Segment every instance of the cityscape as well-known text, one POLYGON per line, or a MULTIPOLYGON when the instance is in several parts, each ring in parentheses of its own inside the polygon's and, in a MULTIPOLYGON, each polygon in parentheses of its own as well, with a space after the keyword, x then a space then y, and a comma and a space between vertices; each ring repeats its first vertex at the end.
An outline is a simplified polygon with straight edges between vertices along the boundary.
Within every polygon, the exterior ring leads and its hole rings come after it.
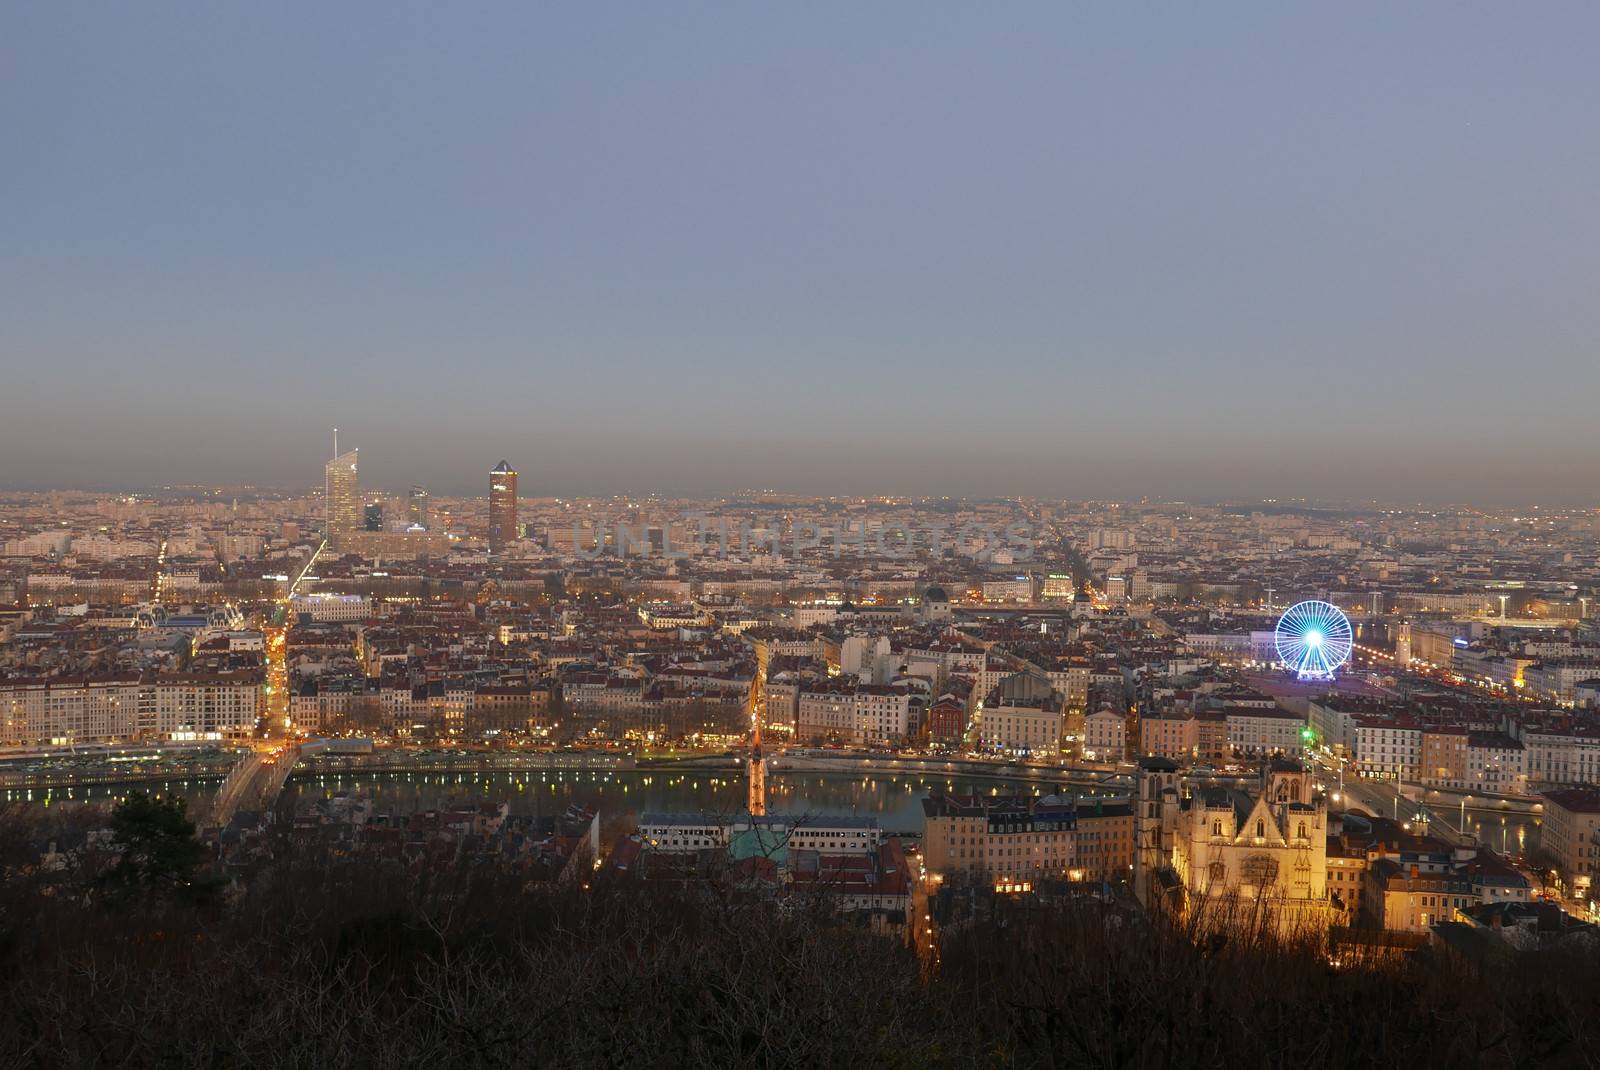
POLYGON ((6 804, 53 816, 17 869, 64 882, 95 853, 94 814, 137 791, 182 801, 207 852, 203 870, 236 897, 272 870, 289 843, 383 863, 430 887, 473 881, 476 865, 546 883, 728 891, 784 909, 825 896, 836 924, 865 927, 937 969, 944 940, 1012 910, 1069 903, 1314 942, 1336 964, 1430 953, 1480 963, 1550 947, 1594 953, 1600 930, 1600 637, 1589 605, 1600 582, 1600 512, 1266 503, 816 498, 756 490, 714 500, 525 498, 512 462, 485 465, 480 496, 378 491, 363 486, 358 448, 328 460, 320 493, 196 487, 116 496, 61 491, 5 497, 0 645, 1 776, 6 804))
POLYGON ((1592 11, 1562 12, 1565 34, 1489 9, 1332 14, 921 10, 486 11, 196 9, 20 14, 0 124, 29 159, 0 185, 0 391, 0 1064, 22 1066, 1592 1066, 1600 1055, 1600 497, 1596 497, 1593 147, 1573 144, 1595 90, 1592 11))

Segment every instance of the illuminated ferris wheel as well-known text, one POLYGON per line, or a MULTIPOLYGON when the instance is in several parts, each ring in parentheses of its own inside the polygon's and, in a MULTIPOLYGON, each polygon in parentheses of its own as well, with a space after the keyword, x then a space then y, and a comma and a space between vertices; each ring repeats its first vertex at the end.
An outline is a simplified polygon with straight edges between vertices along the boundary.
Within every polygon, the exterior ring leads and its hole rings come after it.
POLYGON ((1275 631, 1275 644, 1281 662, 1303 680, 1329 680, 1348 659, 1352 648, 1353 632, 1347 616, 1334 605, 1324 601, 1306 600, 1291 606, 1280 618, 1275 631))

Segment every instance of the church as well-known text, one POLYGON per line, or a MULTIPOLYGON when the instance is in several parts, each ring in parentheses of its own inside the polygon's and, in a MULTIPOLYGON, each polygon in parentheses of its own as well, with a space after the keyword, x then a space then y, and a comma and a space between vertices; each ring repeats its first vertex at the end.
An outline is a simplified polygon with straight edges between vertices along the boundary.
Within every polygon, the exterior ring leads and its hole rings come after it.
POLYGON ((1151 872, 1136 875, 1136 884, 1150 902, 1162 901, 1196 928, 1262 928, 1287 936, 1326 929, 1334 915, 1327 892, 1327 802, 1298 762, 1274 758, 1263 765, 1255 790, 1217 785, 1197 785, 1191 794, 1181 795, 1175 769, 1162 759, 1145 759, 1140 768, 1140 849, 1137 862, 1151 872))

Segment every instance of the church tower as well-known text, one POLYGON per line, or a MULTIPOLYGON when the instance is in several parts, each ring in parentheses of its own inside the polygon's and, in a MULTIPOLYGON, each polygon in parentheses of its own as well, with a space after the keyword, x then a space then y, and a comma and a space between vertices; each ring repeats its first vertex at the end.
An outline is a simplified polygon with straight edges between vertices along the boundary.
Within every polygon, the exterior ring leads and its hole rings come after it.
POLYGON ((1177 764, 1170 759, 1152 756, 1139 759, 1138 796, 1136 801, 1135 830, 1134 888, 1138 902, 1149 904, 1153 875, 1170 867, 1179 809, 1179 774, 1177 764))
POLYGON ((1309 776, 1300 762, 1273 757, 1264 765, 1262 771, 1262 794, 1274 808, 1295 804, 1310 805, 1312 801, 1309 776))

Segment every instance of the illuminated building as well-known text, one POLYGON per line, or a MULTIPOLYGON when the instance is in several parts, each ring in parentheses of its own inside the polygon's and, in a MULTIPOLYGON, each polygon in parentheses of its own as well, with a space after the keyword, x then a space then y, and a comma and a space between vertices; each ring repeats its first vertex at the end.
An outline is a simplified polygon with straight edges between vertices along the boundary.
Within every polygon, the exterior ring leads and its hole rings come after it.
POLYGON ((1545 816, 1540 839, 1541 845, 1553 858, 1562 879, 1573 894, 1584 895, 1591 887, 1595 873, 1600 867, 1596 838, 1600 833, 1600 792, 1591 787, 1544 792, 1545 816))
POLYGON ((1066 877, 1074 864, 1075 809, 1070 800, 1049 796, 1043 798, 934 795, 923 800, 925 857, 928 870, 947 879, 958 874, 976 879, 1066 877))
MULTIPOLYGON (((1311 776, 1298 762, 1274 759, 1264 766, 1258 793, 1220 786, 1199 787, 1191 798, 1162 807, 1163 840, 1171 842, 1171 854, 1159 861, 1169 866, 1180 888, 1170 902, 1204 927, 1265 925, 1283 934, 1323 929, 1332 921, 1327 888, 1327 811, 1325 799, 1315 791, 1311 776)), ((1149 775, 1142 762, 1141 779, 1149 775)))
POLYGON ((1076 596, 1076 585, 1073 575, 1069 573, 1050 573, 1045 577, 1040 594, 1043 599, 1050 600, 1073 601, 1076 596))
POLYGON ((507 461, 503 460, 490 472, 489 517, 489 547, 491 552, 500 552, 510 542, 518 538, 517 502, 517 472, 509 466, 507 461))
POLYGON ((388 558, 411 559, 442 556, 449 552, 450 540, 446 534, 425 532, 377 532, 355 531, 339 536, 338 545, 341 552, 388 558))
POLYGON ((98 741, 142 739, 216 739, 249 735, 255 728, 264 679, 259 671, 242 670, 218 673, 147 673, 51 680, 19 680, 0 683, 0 743, 8 746, 67 745, 98 741))
POLYGON ((1033 597, 1033 581, 1031 577, 1024 575, 1009 579, 985 581, 982 585, 982 595, 985 602, 993 603, 1004 602, 1030 602, 1033 597))
POLYGON ((430 522, 430 514, 429 495, 426 489, 419 485, 412 485, 409 493, 408 504, 408 524, 413 527, 428 529, 430 522))
POLYGON ((370 600, 366 596, 319 591, 295 596, 289 603, 297 616, 306 617, 316 623, 352 623, 366 620, 372 613, 370 600))
POLYGON ((331 536, 355 532, 362 527, 362 507, 358 494, 358 450, 353 449, 330 460, 325 467, 325 533, 331 536))
POLYGON ((876 850, 883 841, 884 834, 876 817, 809 815, 722 815, 707 813, 644 812, 638 818, 640 840, 649 850, 668 853, 690 853, 736 846, 739 840, 758 832, 766 842, 766 853, 773 857, 786 850, 815 851, 826 855, 876 850))
POLYGON ((1127 719, 1124 713, 1107 705, 1102 707, 1084 717, 1082 750, 1085 758, 1090 761, 1107 762, 1121 762, 1125 757, 1127 719))
POLYGON ((1047 756, 1059 755, 1064 725, 1064 700, 1045 675, 1033 669, 1006 676, 985 699, 978 716, 979 745, 984 749, 1047 756))

